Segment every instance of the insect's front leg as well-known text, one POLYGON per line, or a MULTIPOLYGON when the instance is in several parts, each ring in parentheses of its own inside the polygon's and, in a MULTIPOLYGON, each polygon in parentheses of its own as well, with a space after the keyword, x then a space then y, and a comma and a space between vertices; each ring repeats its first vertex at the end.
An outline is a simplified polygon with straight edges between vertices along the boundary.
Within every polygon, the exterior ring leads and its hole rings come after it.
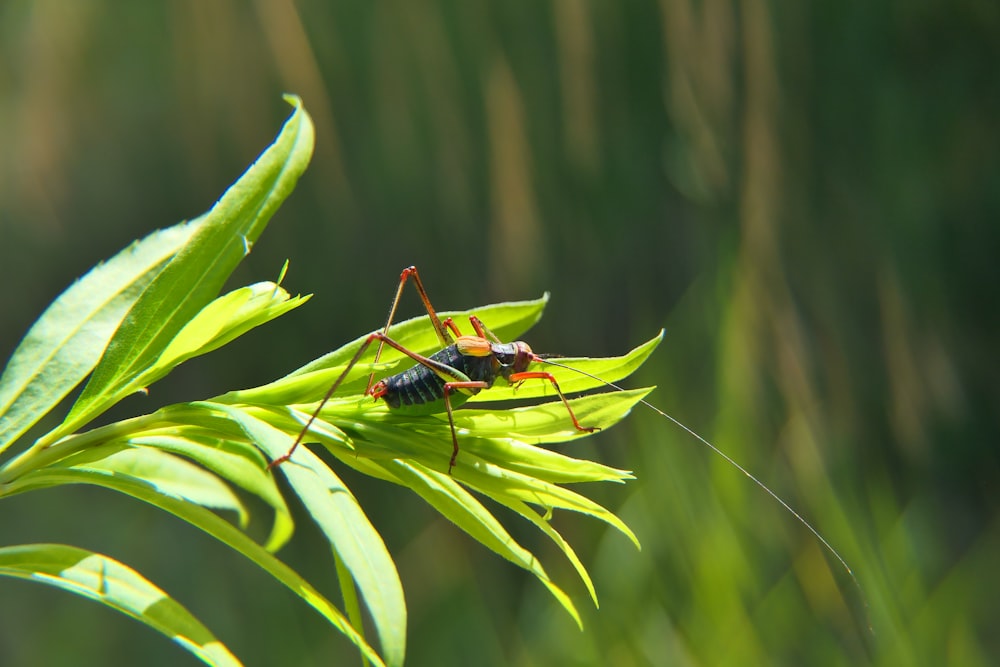
MULTIPOLYGON (((406 283, 411 277, 427 312, 436 333, 442 345, 446 347, 452 343, 449 329, 457 336, 461 335, 449 317, 443 324, 431 303, 415 266, 409 266, 402 271, 395 295, 391 303, 385 326, 381 332, 383 336, 387 336, 406 283)), ((380 360, 383 349, 383 344, 389 341, 383 337, 380 341, 375 357, 375 364, 380 360)), ((372 389, 374 378, 374 371, 370 376, 366 393, 372 389)))
POLYGON ((563 392, 561 390, 555 378, 551 373, 543 371, 527 371, 512 374, 507 378, 511 384, 518 385, 528 379, 542 379, 550 382, 566 408, 576 429, 583 432, 591 433, 601 428, 597 427, 585 427, 580 424, 563 392))

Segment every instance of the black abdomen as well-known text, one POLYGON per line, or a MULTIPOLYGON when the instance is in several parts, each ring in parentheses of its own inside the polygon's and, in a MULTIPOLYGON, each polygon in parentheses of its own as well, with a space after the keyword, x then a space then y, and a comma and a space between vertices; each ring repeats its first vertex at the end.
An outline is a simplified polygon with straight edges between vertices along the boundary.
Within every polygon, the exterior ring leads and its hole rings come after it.
MULTIPOLYGON (((404 405, 419 405, 433 402, 442 399, 446 380, 441 378, 431 368, 418 364, 402 372, 384 379, 386 390, 382 397, 390 408, 398 408, 404 405)), ((491 354, 483 357, 468 356, 461 354, 454 344, 430 356, 431 359, 444 364, 466 375, 470 380, 487 382, 487 386, 492 386, 495 375, 492 367, 494 358, 491 354)))

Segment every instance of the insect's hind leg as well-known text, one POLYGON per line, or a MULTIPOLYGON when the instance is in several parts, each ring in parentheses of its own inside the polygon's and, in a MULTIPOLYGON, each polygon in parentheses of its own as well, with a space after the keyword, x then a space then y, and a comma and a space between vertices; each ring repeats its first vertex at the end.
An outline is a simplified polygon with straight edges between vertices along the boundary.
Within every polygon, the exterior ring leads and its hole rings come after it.
MULTIPOLYGON (((409 349, 380 332, 374 332, 371 337, 376 337, 398 351, 408 356, 443 380, 443 398, 451 432, 453 445, 453 450, 449 463, 448 473, 450 474, 456 462, 459 447, 450 396, 455 391, 466 391, 472 394, 478 393, 480 390, 489 388, 490 384, 484 381, 472 380, 462 372, 446 364, 415 352, 409 349)), ((384 397, 389 393, 390 389, 386 380, 382 380, 374 385, 369 392, 376 399, 384 397)))
POLYGON ((367 337, 335 382, 331 386, 307 421, 290 448, 285 454, 275 459, 268 465, 268 469, 272 470, 279 465, 290 459, 292 455, 303 439, 321 410, 333 395, 349 372, 357 363, 373 341, 377 339, 384 340, 385 336, 378 332, 374 332, 367 337))
MULTIPOLYGON (((443 347, 450 345, 453 341, 449 333, 449 329, 457 336, 461 335, 449 317, 445 322, 441 321, 431 303, 415 266, 406 267, 401 273, 399 283, 391 304, 385 325, 382 331, 382 336, 387 336, 394 317, 405 285, 408 279, 412 277, 416 288, 431 320, 432 324, 443 347)), ((385 340, 381 340, 377 349, 374 362, 379 363, 385 340)), ((369 378, 366 392, 370 390, 373 384, 375 372, 373 371, 369 378)))

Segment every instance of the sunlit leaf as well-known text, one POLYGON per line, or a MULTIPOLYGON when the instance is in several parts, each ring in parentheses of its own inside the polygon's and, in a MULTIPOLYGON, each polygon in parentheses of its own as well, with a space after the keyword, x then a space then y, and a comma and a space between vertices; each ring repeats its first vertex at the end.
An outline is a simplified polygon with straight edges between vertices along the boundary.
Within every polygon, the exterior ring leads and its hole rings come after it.
POLYGON ((195 234, 169 262, 134 304, 111 340, 105 353, 80 397, 74 405, 60 432, 70 432, 133 390, 132 382, 152 365, 186 324, 217 295, 224 282, 236 266, 250 250, 276 209, 290 192, 311 158, 313 143, 313 125, 298 99, 290 97, 295 110, 274 142, 202 218, 195 234))
MULTIPOLYGON (((401 664, 405 655, 406 611, 402 587, 394 564, 380 536, 371 524, 353 495, 335 474, 308 449, 300 448, 292 459, 281 466, 281 470, 354 579, 371 614, 387 662, 392 665, 401 664)), ((217 409, 228 415, 244 429, 249 437, 273 460, 284 454, 292 444, 292 438, 262 421, 233 407, 218 405, 217 409)))
POLYGON ((170 342, 153 365, 135 380, 140 387, 158 380, 180 363, 195 356, 207 353, 224 345, 248 331, 286 313, 306 302, 308 297, 291 297, 282 287, 270 282, 263 282, 234 290, 214 300, 199 312, 170 342))
MULTIPOLYGON (((582 628, 582 622, 577 611, 570 598, 552 582, 536 556, 524 548, 512 537, 495 516, 453 477, 424 467, 417 463, 398 460, 384 461, 372 461, 344 458, 345 463, 362 471, 406 487, 415 492, 444 516, 476 540, 502 557, 530 572, 543 582, 557 600, 582 628)), ((594 595, 592 585, 584 568, 581 575, 594 595)))
POLYGON ((153 233, 129 246, 107 261, 97 265, 59 296, 33 325, 14 353, 0 377, 0 453, 62 400, 94 367, 126 313, 178 249, 188 242, 197 228, 197 224, 185 222, 153 233))
POLYGON ((161 494, 191 502, 211 509, 235 512, 241 526, 245 527, 250 517, 244 505, 231 489, 214 474, 181 458, 157 449, 129 447, 117 444, 108 444, 82 451, 55 464, 52 468, 64 466, 133 480, 138 483, 147 484, 161 494))
POLYGON ((236 527, 205 507, 161 493, 151 485, 105 470, 71 466, 67 467, 53 466, 28 473, 9 485, 8 493, 12 494, 64 484, 88 484, 100 486, 117 491, 160 508, 199 528, 237 551, 261 567, 325 617, 328 622, 358 647, 367 660, 376 665, 385 665, 383 661, 338 609, 303 578, 247 536, 236 527))
MULTIPOLYGON (((507 302, 461 311, 446 311, 438 314, 442 319, 450 317, 461 327, 464 323, 467 334, 472 332, 467 322, 469 316, 476 315, 502 340, 512 340, 526 331, 539 320, 549 297, 546 292, 541 298, 527 301, 507 302)), ((421 354, 428 354, 442 348, 427 315, 393 323, 389 333, 391 338, 405 347, 421 354)), ((321 357, 293 372, 291 376, 334 366, 343 366, 349 361, 368 334, 362 336, 321 357)), ((412 361, 397 351, 386 346, 380 360, 387 364, 386 368, 391 369, 396 363, 412 365, 412 361)), ((376 343, 359 361, 357 377, 366 376, 370 371, 365 370, 374 359, 376 343)), ((350 393, 350 383, 344 385, 344 393, 350 393)))
MULTIPOLYGON (((530 369, 550 372, 557 379, 560 388, 566 395, 595 388, 606 388, 605 382, 610 383, 616 382, 632 374, 646 361, 662 340, 663 332, 622 356, 601 358, 567 357, 552 357, 551 361, 569 367, 561 368, 552 364, 536 363, 531 365, 530 369), (596 380, 581 373, 589 373, 605 381, 596 380)), ((533 379, 526 381, 518 386, 510 386, 499 383, 488 391, 469 398, 469 402, 490 402, 518 398, 555 397, 556 393, 549 381, 533 379)))
POLYGON ((168 637, 209 665, 218 666, 229 666, 242 664, 193 616, 181 605, 134 570, 106 556, 75 547, 56 544, 30 544, 0 548, 0 575, 14 577, 49 585, 89 598, 132 617, 168 637))
POLYGON ((255 446, 229 438, 224 438, 198 427, 172 427, 161 430, 146 432, 128 440, 132 445, 153 447, 184 456, 198 463, 214 473, 262 499, 275 510, 274 525, 265 546, 270 551, 276 551, 290 539, 294 528, 291 514, 275 482, 274 477, 267 473, 265 463, 255 446))

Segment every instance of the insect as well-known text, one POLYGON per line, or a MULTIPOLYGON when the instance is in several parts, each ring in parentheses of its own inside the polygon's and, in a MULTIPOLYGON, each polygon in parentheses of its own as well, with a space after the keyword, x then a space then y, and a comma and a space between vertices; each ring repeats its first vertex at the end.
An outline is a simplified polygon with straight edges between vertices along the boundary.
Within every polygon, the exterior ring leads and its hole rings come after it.
MULTIPOLYGON (((475 315, 469 318, 476 335, 462 335, 452 318, 440 319, 430 302, 416 268, 412 266, 403 270, 384 328, 367 337, 311 415, 287 452, 270 463, 271 469, 288 460, 300 444, 321 410, 372 343, 379 340, 375 358, 377 363, 386 344, 416 361, 415 366, 374 383, 374 371, 369 377, 366 394, 385 401, 390 408, 414 405, 426 405, 442 399, 450 427, 453 447, 448 470, 450 475, 459 453, 459 444, 452 411, 473 395, 491 387, 499 378, 514 386, 532 378, 550 382, 564 405, 576 429, 583 432, 592 432, 598 429, 581 425, 553 375, 547 371, 527 370, 531 363, 547 364, 580 373, 621 392, 622 387, 578 368, 574 368, 535 354, 526 342, 503 343, 475 315), (425 356, 408 349, 387 336, 405 285, 411 277, 443 347, 439 352, 425 356)), ((866 610, 868 605, 858 579, 844 558, 807 520, 758 478, 719 448, 677 419, 642 398, 640 403, 685 431, 747 477, 804 526, 842 566, 860 594, 866 610)))
POLYGON ((442 399, 450 426, 453 448, 449 463, 449 475, 455 465, 460 450, 454 421, 453 409, 466 401, 469 397, 493 386, 498 378, 514 386, 530 379, 538 379, 550 382, 566 409, 576 429, 582 432, 595 432, 599 427, 585 427, 580 424, 554 376, 547 371, 527 370, 530 363, 547 361, 533 352, 528 344, 522 341, 504 343, 475 316, 470 316, 470 323, 476 335, 463 335, 450 317, 442 321, 431 304, 415 266, 404 269, 383 330, 370 333, 312 414, 288 452, 274 460, 269 467, 274 468, 290 458, 323 407, 336 391, 346 375, 373 342, 379 341, 374 363, 379 360, 386 344, 416 361, 415 366, 374 383, 374 372, 370 375, 366 394, 385 401, 390 408, 429 404, 442 399), (409 349, 387 336, 405 285, 411 277, 444 349, 426 357, 409 349))

